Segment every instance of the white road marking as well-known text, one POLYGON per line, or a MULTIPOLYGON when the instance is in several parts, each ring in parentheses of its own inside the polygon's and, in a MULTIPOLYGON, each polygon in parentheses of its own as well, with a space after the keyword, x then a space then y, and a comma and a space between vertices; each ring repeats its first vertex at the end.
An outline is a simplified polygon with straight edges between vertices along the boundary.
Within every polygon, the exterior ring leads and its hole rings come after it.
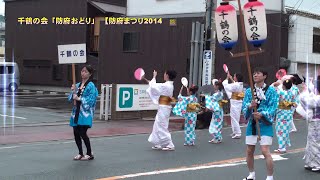
MULTIPOLYGON (((218 161, 205 164, 198 165, 194 165, 189 167, 184 167, 169 169, 163 170, 159 170, 141 173, 130 174, 118 176, 104 178, 98 179, 96 180, 110 180, 123 179, 135 177, 146 176, 164 174, 180 172, 191 171, 206 169, 216 168, 223 167, 231 167, 236 166, 243 165, 247 164, 245 158, 236 158, 234 159, 233 159, 218 161)), ((284 158, 279 155, 275 155, 273 154, 272 156, 274 161, 288 160, 288 158, 284 158)), ((261 159, 261 156, 256 156, 255 159, 261 159)))
POLYGON ((7 147, 0 147, 0 150, 5 149, 12 149, 20 147, 21 146, 9 146, 7 147))
POLYGON ((16 116, 11 116, 3 114, 0 114, 0 116, 4 117, 8 117, 22 119, 26 119, 28 118, 16 116))
POLYGON ((27 107, 27 108, 41 110, 47 110, 47 108, 37 107, 27 107))

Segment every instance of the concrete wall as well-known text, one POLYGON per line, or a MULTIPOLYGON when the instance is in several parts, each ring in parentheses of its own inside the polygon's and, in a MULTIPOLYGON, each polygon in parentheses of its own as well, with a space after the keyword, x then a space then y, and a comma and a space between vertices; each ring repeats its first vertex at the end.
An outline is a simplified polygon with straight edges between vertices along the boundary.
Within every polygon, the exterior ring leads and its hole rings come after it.
POLYGON ((309 17, 305 17, 300 15, 292 15, 290 18, 291 26, 289 30, 288 59, 292 62, 288 72, 293 73, 300 73, 307 77, 307 72, 312 76, 316 74, 313 72, 319 72, 317 65, 319 66, 320 62, 320 53, 313 53, 313 41, 314 27, 320 28, 320 19, 314 19, 309 17), (307 69, 306 62, 313 66, 311 66, 307 69))

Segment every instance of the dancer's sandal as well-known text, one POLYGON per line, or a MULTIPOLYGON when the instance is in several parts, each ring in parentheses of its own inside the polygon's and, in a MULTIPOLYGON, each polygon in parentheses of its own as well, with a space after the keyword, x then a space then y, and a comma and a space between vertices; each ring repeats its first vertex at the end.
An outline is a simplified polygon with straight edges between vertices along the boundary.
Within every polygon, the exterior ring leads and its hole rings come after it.
POLYGON ((84 157, 79 160, 83 161, 87 161, 95 159, 94 158, 94 156, 92 155, 84 155, 86 156, 82 156, 84 157))
POLYGON ((72 159, 75 160, 81 160, 84 156, 79 154, 77 155, 72 159))
POLYGON ((285 151, 283 151, 279 149, 274 150, 275 153, 283 154, 287 152, 285 151))
POLYGON ((151 148, 154 150, 161 150, 163 148, 160 146, 156 146, 158 145, 154 146, 151 148))
POLYGON ((165 147, 161 149, 164 151, 174 151, 175 149, 176 148, 169 147, 165 147))
POLYGON ((221 140, 217 140, 211 139, 213 140, 208 141, 209 143, 218 144, 222 142, 221 140))

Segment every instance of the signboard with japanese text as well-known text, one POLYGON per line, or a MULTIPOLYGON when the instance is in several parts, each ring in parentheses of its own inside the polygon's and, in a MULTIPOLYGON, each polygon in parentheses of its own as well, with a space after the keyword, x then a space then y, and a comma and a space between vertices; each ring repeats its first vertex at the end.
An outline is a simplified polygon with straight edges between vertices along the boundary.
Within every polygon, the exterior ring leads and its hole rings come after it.
POLYGON ((267 30, 266 15, 264 5, 263 3, 257 0, 250 0, 249 2, 245 4, 243 10, 245 26, 246 30, 246 34, 248 41, 256 47, 260 47, 262 43, 266 40, 267 36, 267 30))
POLYGON ((82 63, 86 63, 86 44, 69 44, 65 45, 58 45, 58 50, 59 64, 65 64, 82 63))
POLYGON ((229 2, 224 2, 216 9, 215 14, 215 20, 216 24, 217 38, 220 45, 227 50, 231 50, 233 46, 237 43, 238 37, 237 16, 235 8, 233 6, 229 5, 229 2))
POLYGON ((117 84, 116 108, 116 111, 131 111, 152 110, 157 110, 158 106, 158 105, 154 104, 146 91, 149 86, 150 85, 146 85, 126 84, 117 84))
POLYGON ((203 57, 203 69, 202 73, 203 71, 202 82, 202 86, 206 85, 210 85, 211 83, 211 79, 212 63, 212 51, 210 50, 204 50, 203 57))

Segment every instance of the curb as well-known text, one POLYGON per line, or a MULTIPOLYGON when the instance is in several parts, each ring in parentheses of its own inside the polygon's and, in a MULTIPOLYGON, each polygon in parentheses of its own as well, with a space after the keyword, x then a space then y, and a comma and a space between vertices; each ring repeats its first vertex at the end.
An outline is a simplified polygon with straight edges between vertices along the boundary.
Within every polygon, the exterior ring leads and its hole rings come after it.
POLYGON ((49 91, 35 90, 23 89, 18 89, 17 93, 18 92, 26 92, 39 94, 43 94, 58 95, 69 95, 69 92, 65 92, 49 91))
MULTIPOLYGON (((6 126, 0 126, 0 128, 5 128, 22 127, 33 127, 50 126, 56 126, 69 125, 69 121, 62 121, 60 122, 49 122, 37 123, 21 124, 15 124, 14 126, 10 125, 6 126)), ((106 123, 106 121, 93 121, 94 124, 102 123, 106 123)))

